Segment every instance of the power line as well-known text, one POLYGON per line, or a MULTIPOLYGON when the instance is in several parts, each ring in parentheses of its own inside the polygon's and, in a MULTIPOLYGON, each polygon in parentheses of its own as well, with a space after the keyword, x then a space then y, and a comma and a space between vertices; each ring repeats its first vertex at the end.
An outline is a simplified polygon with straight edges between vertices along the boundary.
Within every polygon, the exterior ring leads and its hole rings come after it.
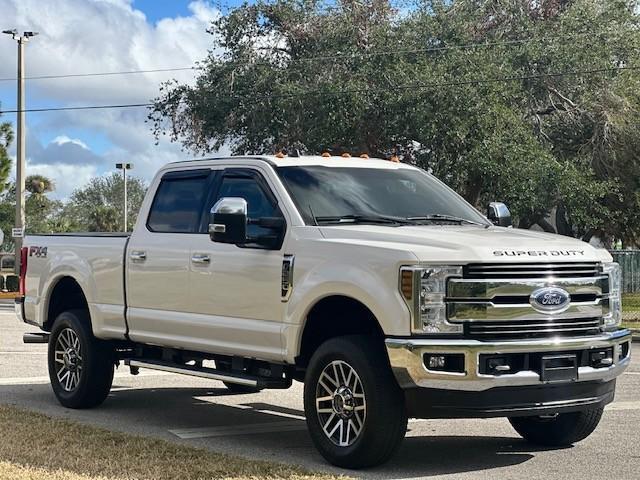
MULTIPOLYGON (((499 83, 505 83, 517 81, 533 80, 543 78, 551 78, 597 74, 630 70, 640 70, 640 66, 623 66, 619 67, 545 73, 516 76, 510 76, 481 79, 460 80, 448 82, 417 83, 376 88, 365 87, 367 88, 343 89, 332 92, 321 90, 311 90, 287 94, 279 94, 259 95, 252 97, 256 99, 283 98, 293 98, 313 95, 334 96, 352 93, 362 93, 396 91, 405 90, 435 88, 449 86, 460 86, 499 83)), ((24 112, 41 112, 109 109, 136 108, 149 107, 156 104, 151 102, 142 103, 60 107, 25 109, 24 112)), ((218 95, 217 98, 225 98, 229 99, 240 98, 240 95, 218 95)), ((22 113, 18 110, 3 110, 0 114, 13 113, 22 113)))
MULTIPOLYGON (((79 73, 75 74, 48 75, 30 76, 25 77, 25 80, 59 79, 67 78, 86 77, 108 76, 152 73, 177 71, 196 70, 198 67, 176 67, 174 68, 167 68, 143 70, 116 71, 112 72, 79 73)), ((0 82, 16 81, 16 78, 0 78, 0 82)))
MULTIPOLYGON (((357 58, 366 58, 386 56, 433 53, 437 53, 460 50, 467 50, 505 46, 514 46, 537 41, 547 40, 551 37, 532 37, 509 40, 486 42, 479 42, 455 45, 445 45, 432 47, 391 50, 379 50, 375 51, 342 53, 334 55, 305 57, 289 59, 284 59, 291 64, 310 62, 321 62, 341 60, 349 60, 357 58)), ((201 68, 192 66, 190 67, 178 67, 154 69, 105 72, 93 72, 70 74, 26 76, 24 80, 42 80, 72 78, 110 76, 180 71, 197 70, 201 68)), ((582 32, 556 39, 568 41, 584 35, 593 35, 593 32, 582 32)), ((273 65, 275 60, 260 60, 246 63, 253 66, 260 65, 273 65)), ((0 78, 0 82, 16 81, 16 78, 0 78)), ((281 51, 273 48, 264 48, 263 50, 281 51)))

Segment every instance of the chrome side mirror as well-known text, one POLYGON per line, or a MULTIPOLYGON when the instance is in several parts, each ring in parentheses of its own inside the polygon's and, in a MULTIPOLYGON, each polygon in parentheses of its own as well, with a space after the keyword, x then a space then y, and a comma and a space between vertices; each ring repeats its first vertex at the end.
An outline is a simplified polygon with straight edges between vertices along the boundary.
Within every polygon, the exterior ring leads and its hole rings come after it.
POLYGON ((236 197, 224 197, 217 201, 211 210, 210 215, 209 234, 212 241, 221 243, 242 244, 247 243, 247 228, 248 220, 247 213, 248 209, 247 202, 244 198, 236 197))
POLYGON ((501 202, 490 202, 488 206, 487 213, 487 217, 493 224, 497 226, 508 227, 512 227, 512 222, 511 215, 509 210, 505 204, 501 202))

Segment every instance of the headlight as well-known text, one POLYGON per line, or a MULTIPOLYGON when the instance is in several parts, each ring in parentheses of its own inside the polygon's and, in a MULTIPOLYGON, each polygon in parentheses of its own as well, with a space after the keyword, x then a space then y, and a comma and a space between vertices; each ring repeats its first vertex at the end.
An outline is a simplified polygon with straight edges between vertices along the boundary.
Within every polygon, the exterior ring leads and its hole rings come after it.
POLYGON ((604 324, 605 328, 610 327, 615 327, 620 325, 622 320, 621 289, 622 276, 620 267, 618 263, 612 262, 603 264, 603 273, 609 276, 609 310, 608 314, 604 316, 604 324))
POLYGON ((462 333, 464 327, 460 324, 451 324, 447 322, 446 307, 445 299, 446 295, 447 280, 452 277, 462 277, 462 267, 456 266, 434 265, 430 266, 402 267, 400 273, 400 291, 411 312, 412 320, 412 332, 420 334, 431 333, 462 333))

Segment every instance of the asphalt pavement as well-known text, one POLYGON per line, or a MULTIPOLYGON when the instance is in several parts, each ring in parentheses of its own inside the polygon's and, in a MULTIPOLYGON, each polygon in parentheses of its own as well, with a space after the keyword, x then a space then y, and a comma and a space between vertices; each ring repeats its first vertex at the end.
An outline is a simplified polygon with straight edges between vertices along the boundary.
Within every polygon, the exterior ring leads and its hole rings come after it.
POLYGON ((500 478, 517 479, 639 479, 640 472, 640 361, 636 360, 618 382, 616 401, 607 408, 603 420, 594 434, 574 447, 556 450, 532 447, 519 438, 505 419, 473 420, 411 420, 406 438, 397 455, 384 466, 360 472, 348 472, 328 466, 315 450, 306 430, 302 402, 302 384, 296 383, 288 390, 270 390, 248 395, 231 395, 220 382, 145 370, 133 377, 124 366, 117 371, 112 393, 102 406, 91 410, 68 410, 58 404, 50 388, 46 365, 46 345, 23 345, 22 334, 35 329, 17 321, 10 306, 0 305, 0 403, 15 405, 54 416, 125 432, 155 437, 247 457, 299 464, 314 470, 381 479, 438 478, 474 479, 500 478))

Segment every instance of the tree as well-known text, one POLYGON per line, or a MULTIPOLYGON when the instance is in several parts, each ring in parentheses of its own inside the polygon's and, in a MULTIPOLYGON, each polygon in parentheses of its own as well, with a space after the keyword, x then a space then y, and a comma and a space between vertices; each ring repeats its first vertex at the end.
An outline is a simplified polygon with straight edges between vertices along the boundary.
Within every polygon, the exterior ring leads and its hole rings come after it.
MULTIPOLYGON (((61 219, 63 205, 61 201, 48 198, 46 194, 54 191, 55 187, 53 182, 47 177, 40 175, 32 175, 25 179, 26 190, 25 195, 25 232, 30 233, 48 233, 68 231, 72 228, 71 224, 64 227, 64 223, 61 219)), ((14 243, 10 235, 11 229, 15 226, 16 191, 15 182, 10 182, 5 191, 0 197, 0 227, 6 235, 2 247, 2 251, 13 251, 14 243)))
POLYGON ((156 136, 167 135, 194 152, 209 152, 227 144, 238 154, 260 154, 286 149, 314 153, 326 151, 387 157, 397 152, 403 160, 432 171, 479 208, 494 199, 506 200, 522 228, 537 224, 547 230, 583 238, 616 236, 634 244, 640 242, 640 129, 640 79, 635 68, 640 67, 640 19, 636 2, 619 0, 419 0, 400 15, 386 0, 343 0, 328 10, 315 1, 281 0, 240 6, 215 20, 209 28, 215 42, 193 85, 165 82, 149 114, 156 136))
MULTIPOLYGON (((124 191, 124 184, 122 175, 115 173, 104 176, 93 178, 86 187, 74 191, 64 209, 64 214, 70 223, 76 226, 81 230, 92 231, 121 231, 123 227, 124 191)), ((133 225, 145 195, 147 187, 143 180, 129 176, 127 182, 129 228, 133 225)))
POLYGON ((13 132, 10 123, 6 122, 4 123, 0 123, 0 191, 4 190, 11 168, 11 158, 9 157, 8 150, 13 140, 13 132))

